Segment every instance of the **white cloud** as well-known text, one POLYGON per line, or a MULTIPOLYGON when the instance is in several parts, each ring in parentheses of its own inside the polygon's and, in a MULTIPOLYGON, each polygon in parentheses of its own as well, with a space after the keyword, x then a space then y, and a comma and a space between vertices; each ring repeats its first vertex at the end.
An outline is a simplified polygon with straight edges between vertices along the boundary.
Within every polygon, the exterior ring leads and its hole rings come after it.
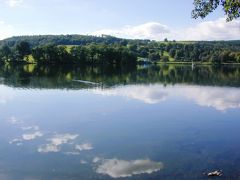
MULTIPOLYGON (((118 37, 134 39, 140 39, 163 40, 165 37, 171 40, 175 39, 176 40, 240 40, 240 20, 234 20, 230 22, 226 22, 225 18, 221 18, 211 21, 205 21, 192 26, 181 29, 177 27, 169 27, 168 25, 157 22, 149 22, 134 26, 132 25, 127 25, 121 28, 117 29, 111 28, 113 29, 100 29, 93 32, 87 33, 94 35, 101 35, 103 34, 108 35, 112 35, 118 37)), ((5 22, 0 20, 0 40, 15 35, 19 34, 14 27, 10 25, 5 22)), ((15 7, 24 4, 23 0, 8 0, 7 3, 10 7, 15 7)), ((37 33, 31 32, 31 36, 32 35, 37 33)))
POLYGON ((239 40, 240 38, 240 20, 235 20, 231 22, 226 22, 225 18, 220 18, 214 21, 209 21, 203 22, 194 27, 188 28, 181 33, 185 35, 183 36, 180 35, 181 39, 188 40, 188 39, 197 40, 235 40, 235 39, 239 40))
POLYGON ((225 18, 220 18, 214 21, 206 21, 198 24, 194 26, 183 29, 173 28, 167 26, 158 22, 151 22, 135 26, 128 26, 118 29, 104 29, 91 33, 97 35, 103 35, 101 34, 110 35, 126 38, 141 39, 163 40, 165 38, 180 40, 231 40, 240 39, 240 20, 235 20, 231 22, 226 22, 225 18))
POLYGON ((168 93, 170 93, 161 85, 133 85, 129 86, 123 86, 111 89, 100 90, 102 89, 93 90, 96 94, 107 95, 119 95, 133 99, 139 100, 144 102, 148 104, 155 104, 160 102, 166 100, 166 97, 168 97, 168 93))
POLYGON ((21 139, 16 138, 12 140, 8 143, 11 144, 12 144, 17 143, 15 144, 22 142, 22 139, 21 139))
POLYGON ((134 175, 143 174, 150 174, 154 172, 161 171, 159 170, 163 169, 163 163, 161 162, 155 162, 148 159, 143 159, 130 161, 115 159, 106 159, 108 160, 103 160, 99 166, 97 167, 96 172, 100 174, 108 175, 113 178, 128 177, 130 177, 134 175))
POLYGON ((64 152, 65 155, 79 155, 81 153, 77 152, 73 151, 74 152, 64 152))
POLYGON ((203 88, 195 87, 189 87, 182 91, 183 95, 185 94, 186 97, 195 101, 198 105, 208 107, 212 107, 216 109, 216 110, 223 111, 228 110, 226 109, 240 108, 240 91, 239 89, 231 88, 208 87, 201 87, 203 88))
POLYGON ((16 138, 10 141, 9 140, 9 144, 16 144, 17 146, 22 145, 23 142, 26 141, 34 140, 35 139, 43 136, 43 133, 39 131, 36 131, 36 132, 25 134, 22 135, 22 138, 16 138))
POLYGON ((84 144, 77 145, 76 144, 75 149, 79 151, 92 150, 93 148, 92 144, 88 143, 84 143, 84 144))
POLYGON ((20 128, 25 131, 29 130, 33 130, 38 131, 39 129, 39 127, 37 126, 25 126, 20 128))
POLYGON ((158 84, 153 84, 149 85, 133 85, 118 87, 110 89, 101 89, 93 90, 94 93, 106 96, 121 96, 142 101, 143 102, 149 104, 154 104, 159 103, 168 99, 174 96, 184 97, 191 100, 195 102, 199 105, 202 106, 215 108, 216 110, 223 111, 228 110, 226 109, 240 108, 240 90, 236 88, 218 87, 196 86, 185 86, 181 85, 169 86, 165 86, 158 84))
POLYGON ((23 134, 22 136, 23 140, 30 141, 28 140, 33 140, 39 137, 42 137, 43 135, 43 133, 39 131, 36 132, 28 134, 23 134))
POLYGON ((161 24, 157 22, 150 22, 136 26, 126 26, 119 30, 108 29, 104 29, 97 31, 91 34, 98 35, 103 35, 101 34, 111 35, 119 37, 133 38, 138 39, 161 39, 165 37, 166 35, 166 34, 170 33, 170 29, 165 25, 161 24))
POLYGON ((88 151, 93 149, 93 148, 92 144, 88 143, 85 143, 76 145, 75 144, 74 151, 66 152, 63 154, 70 155, 79 155, 80 153, 80 151, 88 151))
POLYGON ((22 122, 24 121, 20 120, 17 118, 13 116, 9 118, 8 122, 13 125, 16 125, 24 123, 22 122))
POLYGON ((53 144, 47 144, 42 146, 41 145, 38 149, 38 152, 43 153, 55 152, 59 152, 61 150, 60 146, 57 146, 53 144))
POLYGON ((49 139, 46 140, 50 142, 50 143, 43 145, 38 148, 38 152, 46 153, 51 152, 59 152, 61 149, 61 145, 66 144, 67 144, 71 141, 77 138, 79 136, 76 134, 56 134, 55 136, 49 139))
POLYGON ((6 0, 5 2, 8 6, 13 7, 15 7, 21 5, 23 2, 23 0, 6 0))
POLYGON ((82 160, 81 159, 80 164, 88 164, 88 162, 84 160, 82 160))
POLYGON ((19 127, 19 126, 24 124, 24 121, 21 120, 13 116, 8 119, 8 121, 9 123, 15 126, 20 128, 20 129, 24 131, 32 130, 35 132, 28 133, 24 133, 21 138, 16 138, 10 141, 9 144, 16 144, 17 146, 22 145, 22 142, 27 141, 33 140, 35 139, 43 136, 43 134, 40 130, 39 132, 39 127, 37 126, 27 126, 19 127))
POLYGON ((102 159, 100 157, 96 157, 92 160, 93 163, 97 163, 102 159))
POLYGON ((57 146, 68 143, 68 142, 77 138, 79 136, 76 134, 58 134, 56 135, 52 138, 47 140, 49 141, 53 144, 57 146))

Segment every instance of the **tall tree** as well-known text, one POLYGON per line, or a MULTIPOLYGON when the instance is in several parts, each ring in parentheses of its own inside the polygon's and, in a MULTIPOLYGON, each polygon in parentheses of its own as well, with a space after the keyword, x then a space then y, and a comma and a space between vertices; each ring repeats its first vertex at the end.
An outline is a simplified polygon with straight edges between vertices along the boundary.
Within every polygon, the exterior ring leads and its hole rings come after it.
POLYGON ((0 49, 0 56, 5 60, 9 60, 10 56, 11 58, 12 53, 11 48, 10 50, 9 46, 5 45, 0 49))
POLYGON ((18 54, 20 59, 23 60, 25 56, 26 56, 30 54, 31 54, 31 49, 29 43, 25 41, 21 41, 18 45, 17 43, 16 50, 18 54))
POLYGON ((194 3, 193 3, 195 7, 193 11, 192 12, 192 17, 196 19, 197 18, 199 17, 204 18, 209 14, 215 10, 220 6, 222 6, 223 10, 225 13, 227 17, 226 21, 231 21, 240 17, 240 0, 194 0, 194 3))

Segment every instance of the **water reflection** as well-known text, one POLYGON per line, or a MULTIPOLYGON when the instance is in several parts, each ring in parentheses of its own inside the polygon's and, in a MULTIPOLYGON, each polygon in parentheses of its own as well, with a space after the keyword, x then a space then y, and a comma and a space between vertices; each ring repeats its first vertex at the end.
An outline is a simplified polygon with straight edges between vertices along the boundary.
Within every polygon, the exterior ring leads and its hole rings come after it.
MULTIPOLYGON (((201 106, 212 107, 220 111, 224 111, 228 109, 240 107, 240 97, 239 89, 230 87, 240 87, 240 66, 224 66, 220 67, 208 66, 197 66, 193 71, 190 66, 176 66, 172 65, 156 66, 150 66, 146 68, 137 67, 139 69, 125 69, 109 67, 88 67, 56 66, 58 67, 29 65, 21 66, 13 66, 7 65, 0 68, 1 83, 14 87, 29 88, 52 88, 57 89, 93 89, 94 93, 105 95, 117 95, 139 100, 149 104, 153 104, 161 102, 174 96, 181 96, 189 99, 201 106)), ((7 89, 2 85, 0 89, 0 104, 4 104, 13 98, 14 94, 14 89, 7 89)))
POLYGON ((173 174, 178 179, 195 179, 203 178, 203 172, 217 168, 223 169, 226 177, 237 178, 240 165, 239 160, 239 136, 240 80, 239 67, 197 67, 193 70, 187 66, 174 66, 151 66, 146 68, 138 67, 138 69, 118 69, 103 67, 55 67, 5 66, 0 68, 0 112, 1 116, 0 137, 0 176, 9 179, 67 179, 109 179, 113 178, 144 179, 171 179, 173 174))
POLYGON ((72 134, 68 133, 62 134, 54 133, 56 134, 48 133, 43 133, 39 126, 35 125, 30 125, 25 122, 22 120, 13 116, 8 119, 8 121, 11 125, 15 127, 20 131, 22 135, 9 141, 9 144, 12 144, 17 146, 21 146, 25 143, 23 142, 32 141, 42 137, 47 143, 35 146, 38 153, 54 153, 61 152, 63 146, 69 146, 68 149, 65 148, 65 150, 70 150, 70 151, 63 152, 64 154, 69 155, 78 155, 82 151, 88 151, 93 149, 93 145, 91 143, 87 142, 79 144, 78 145, 75 141, 79 136, 79 134, 72 134), (49 137, 45 139, 46 136, 51 136, 49 137))
POLYGON ((98 86, 111 87, 110 86, 135 84, 158 83, 166 85, 173 84, 207 85, 212 86, 227 86, 240 87, 240 66, 224 66, 220 67, 208 66, 197 66, 193 71, 191 66, 172 65, 154 66, 133 68, 125 69, 110 67, 86 67, 58 66, 37 66, 33 65, 19 66, 9 66, 0 66, 0 75, 1 79, 0 83, 10 86, 24 88, 69 89, 75 89, 90 88, 98 86), (84 83, 89 82, 91 83, 84 83))
POLYGON ((14 94, 13 90, 11 90, 8 88, 2 85, 0 85, 0 105, 3 105, 10 101, 14 98, 14 94))
POLYGON ((130 177, 134 175, 145 174, 151 174, 155 172, 160 171, 164 167, 162 162, 155 162, 148 159, 130 160, 131 161, 116 159, 101 159, 96 162, 97 163, 99 163, 98 168, 97 166, 96 172, 102 174, 107 175, 113 178, 128 177, 130 177))
POLYGON ((165 86, 157 84, 152 84, 148 85, 135 85, 123 86, 105 89, 97 89, 93 90, 94 93, 102 95, 111 96, 121 96, 142 101, 143 102, 149 104, 155 104, 177 96, 186 98, 191 100, 198 104, 198 105, 208 107, 212 107, 220 111, 224 111, 228 109, 235 108, 240 108, 240 90, 236 88, 219 87, 201 86, 180 85, 170 86, 165 86))
POLYGON ((35 125, 31 126, 27 125, 26 124, 23 120, 20 119, 15 117, 16 116, 13 116, 9 118, 8 121, 11 125, 16 127, 17 128, 22 131, 23 135, 22 133, 21 137, 15 138, 9 141, 9 144, 14 144, 18 146, 24 145, 23 144, 23 142, 26 141, 31 141, 41 137, 44 135, 42 131, 41 132, 39 127, 35 125))
POLYGON ((188 88, 184 88, 182 89, 182 93, 185 97, 190 99, 196 102, 198 105, 208 107, 212 107, 216 109, 216 110, 223 111, 233 108, 240 108, 240 89, 234 88, 229 88, 209 87, 190 87, 188 88))
POLYGON ((8 122, 13 125, 18 125, 23 123, 23 121, 13 116, 9 118, 8 122))
POLYGON ((48 143, 44 145, 42 145, 38 148, 38 152, 43 153, 56 152, 60 152, 61 150, 62 145, 67 144, 71 145, 74 139, 75 140, 79 135, 77 134, 57 134, 52 137, 48 139, 47 138, 48 143))
POLYGON ((162 85, 154 84, 156 85, 137 85, 121 86, 112 88, 104 89, 94 89, 93 92, 97 94, 108 96, 122 96, 127 97, 132 99, 136 99, 144 102, 149 104, 153 104, 158 103, 167 99, 168 96, 169 98, 169 94, 172 89, 173 88, 168 87, 166 88, 162 85))
POLYGON ((43 136, 43 133, 39 131, 36 131, 36 132, 25 134, 22 135, 22 139, 26 141, 33 140, 35 139, 43 136))

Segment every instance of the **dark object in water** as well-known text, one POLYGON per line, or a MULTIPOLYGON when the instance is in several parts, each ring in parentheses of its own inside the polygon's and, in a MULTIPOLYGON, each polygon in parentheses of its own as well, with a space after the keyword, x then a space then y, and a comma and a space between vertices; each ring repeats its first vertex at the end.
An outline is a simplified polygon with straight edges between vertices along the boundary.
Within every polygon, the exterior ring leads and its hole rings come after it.
POLYGON ((218 176, 219 177, 223 175, 223 174, 222 170, 218 170, 214 171, 206 174, 210 177, 213 176, 218 176))

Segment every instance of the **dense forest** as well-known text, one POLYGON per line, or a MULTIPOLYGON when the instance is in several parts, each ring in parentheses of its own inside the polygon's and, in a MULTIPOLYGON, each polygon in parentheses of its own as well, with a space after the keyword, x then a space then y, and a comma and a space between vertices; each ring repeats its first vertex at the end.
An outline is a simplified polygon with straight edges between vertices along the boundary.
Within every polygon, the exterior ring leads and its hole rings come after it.
POLYGON ((22 41, 26 41, 30 43, 32 47, 34 47, 48 44, 63 45, 87 45, 92 43, 99 44, 111 45, 116 44, 125 46, 130 43, 137 43, 146 44, 151 41, 149 40, 132 40, 119 38, 107 35, 103 35, 100 37, 96 36, 84 35, 40 35, 36 36, 18 36, 5 39, 1 41, 0 42, 0 46, 3 45, 8 45, 9 47, 13 47, 20 43, 22 41))
POLYGON ((218 64, 227 63, 240 63, 240 41, 216 41, 184 42, 168 41, 166 38, 163 42, 146 40, 135 40, 123 39, 105 35, 101 37, 76 35, 45 35, 41 36, 22 36, 10 38, 0 41, 0 58, 1 62, 14 62, 37 63, 41 64, 45 63, 50 64, 92 64, 123 66, 134 66, 138 63, 151 63, 168 62, 175 63, 192 62, 218 64))

